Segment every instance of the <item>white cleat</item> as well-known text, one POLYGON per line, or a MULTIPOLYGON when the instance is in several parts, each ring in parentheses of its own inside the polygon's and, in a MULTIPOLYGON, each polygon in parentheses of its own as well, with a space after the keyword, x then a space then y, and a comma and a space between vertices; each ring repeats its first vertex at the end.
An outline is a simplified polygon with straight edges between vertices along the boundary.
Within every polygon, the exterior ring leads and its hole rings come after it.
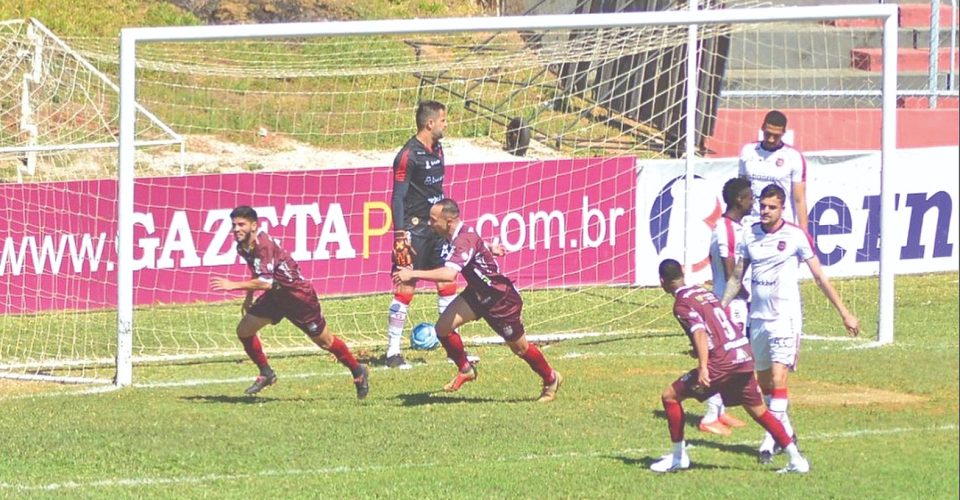
POLYGON ((677 458, 671 453, 661 457, 661 459, 650 466, 651 471, 659 473, 673 472, 690 468, 690 463, 689 456, 684 452, 681 457, 677 458))
POLYGON ((803 457, 798 458, 800 459, 795 460, 791 460, 787 467, 778 470, 778 473, 783 474, 793 473, 802 474, 808 473, 810 469, 809 462, 803 457))

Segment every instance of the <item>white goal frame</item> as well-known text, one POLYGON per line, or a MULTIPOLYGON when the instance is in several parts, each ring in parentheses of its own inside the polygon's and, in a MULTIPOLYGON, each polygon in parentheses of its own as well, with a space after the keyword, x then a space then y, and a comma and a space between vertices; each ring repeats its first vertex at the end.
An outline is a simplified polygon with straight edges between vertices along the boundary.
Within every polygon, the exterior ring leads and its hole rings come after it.
MULTIPOLYGON (((894 4, 849 5, 701 10, 563 15, 296 23, 248 25, 129 28, 120 31, 120 83, 119 102, 120 124, 118 165, 117 294, 117 350, 115 385, 120 387, 132 384, 133 289, 134 179, 134 135, 137 105, 136 96, 136 50, 140 43, 296 37, 466 32, 535 29, 541 30, 634 27, 659 25, 690 26, 690 43, 696 44, 696 26, 701 25, 785 21, 813 21, 856 18, 881 19, 883 24, 882 113, 881 148, 881 236, 891 234, 894 211, 894 193, 888 165, 896 146, 897 8, 894 4)), ((878 343, 893 342, 894 268, 896 262, 895 245, 881 243, 878 327, 878 343)), ((696 160, 692 129, 696 121, 696 107, 686 114, 687 140, 685 145, 687 162, 687 186, 691 185, 693 166, 696 160)), ((697 73, 691 70, 687 75, 687 102, 695 102, 698 85, 697 73)))

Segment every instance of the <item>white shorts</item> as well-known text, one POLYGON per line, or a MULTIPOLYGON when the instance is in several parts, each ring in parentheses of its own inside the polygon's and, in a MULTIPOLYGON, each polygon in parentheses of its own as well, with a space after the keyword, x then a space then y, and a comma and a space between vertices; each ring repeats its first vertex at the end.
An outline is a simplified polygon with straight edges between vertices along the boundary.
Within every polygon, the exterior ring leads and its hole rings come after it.
POLYGON ((775 320, 750 319, 750 342, 754 357, 755 371, 762 371, 769 370, 774 362, 788 367, 792 370, 796 368, 799 351, 801 326, 800 320, 790 315, 784 315, 775 320))
POLYGON ((747 302, 743 299, 733 299, 728 306, 727 309, 730 319, 734 326, 742 332, 746 332, 744 329, 748 327, 748 307, 747 302))

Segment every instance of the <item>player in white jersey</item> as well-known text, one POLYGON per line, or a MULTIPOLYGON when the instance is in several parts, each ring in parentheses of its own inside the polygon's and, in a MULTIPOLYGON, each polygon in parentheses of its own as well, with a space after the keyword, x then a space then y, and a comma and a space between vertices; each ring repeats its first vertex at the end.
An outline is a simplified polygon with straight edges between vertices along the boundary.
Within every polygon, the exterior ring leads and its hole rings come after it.
MULTIPOLYGON (((849 334, 855 336, 859 334, 859 319, 847 310, 841 298, 823 272, 809 236, 805 231, 783 219, 783 206, 786 196, 782 188, 775 184, 769 184, 760 193, 760 222, 753 224, 745 233, 734 270, 728 279, 722 302, 726 306, 736 297, 740 289, 744 268, 752 268, 749 325, 758 381, 771 410, 791 435, 795 435, 787 415, 788 401, 787 383, 789 371, 795 368, 800 340, 800 330, 794 309, 799 307, 800 302, 798 259, 806 263, 814 280, 822 292, 838 311, 849 334)), ((763 463, 769 463, 775 453, 773 438, 768 434, 760 445, 759 460, 763 463)))
POLYGON ((763 135, 763 140, 745 144, 741 150, 739 161, 739 175, 751 181, 755 198, 752 211, 750 215, 751 223, 760 217, 759 203, 760 191, 764 186, 773 183, 781 187, 787 195, 783 211, 785 220, 795 223, 806 231, 808 227, 808 215, 805 197, 806 179, 806 161, 802 154, 790 145, 783 142, 783 136, 786 131, 787 118, 782 112, 774 110, 766 114, 761 130, 763 135))
MULTIPOLYGON (((709 252, 713 284, 713 293, 718 297, 722 297, 725 290, 728 276, 733 273, 738 247, 742 244, 743 238, 742 218, 752 210, 753 198, 750 181, 742 177, 734 177, 724 184, 722 194, 727 209, 717 223, 712 234, 709 252)), ((723 401, 719 393, 707 399, 705 414, 699 424, 699 431, 723 435, 731 435, 730 427, 744 427, 745 423, 726 413, 723 401)), ((747 326, 749 293, 744 286, 726 309, 734 326, 749 337, 747 326)))

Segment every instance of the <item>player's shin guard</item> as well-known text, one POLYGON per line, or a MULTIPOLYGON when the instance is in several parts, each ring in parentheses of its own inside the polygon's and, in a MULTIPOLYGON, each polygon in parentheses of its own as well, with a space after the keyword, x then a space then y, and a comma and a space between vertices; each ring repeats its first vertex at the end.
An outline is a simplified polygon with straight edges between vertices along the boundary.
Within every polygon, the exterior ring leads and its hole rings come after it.
POLYGON ((338 361, 349 369, 352 374, 356 374, 359 369, 359 364, 346 344, 338 336, 333 336, 333 341, 328 351, 335 356, 338 361))
POLYGON ((674 444, 684 441, 684 412, 681 404, 677 401, 669 401, 663 400, 662 402, 667 419, 671 440, 674 444))
POLYGON ((522 359, 529 365, 534 372, 541 376, 544 384, 553 384, 554 372, 540 350, 534 344, 529 343, 526 352, 518 356, 522 359))
POLYGON ((471 366, 467 358, 462 340, 459 334, 455 332, 451 332, 448 336, 443 337, 439 337, 439 341, 444 348, 448 358, 450 358, 460 370, 465 370, 471 366))
POLYGON ((770 412, 780 421, 784 428, 786 433, 791 436, 795 433, 787 413, 789 403, 788 398, 788 389, 783 388, 773 390, 769 408, 770 412))
POLYGON ((407 318, 408 307, 413 298, 413 294, 397 293, 394 297, 389 309, 388 318, 388 346, 386 356, 390 356, 400 354, 402 337, 407 318))
POLYGON ((239 338, 248 356, 256 365, 259 369, 261 374, 266 374, 272 371, 269 366, 268 362, 258 335, 254 335, 247 338, 239 338))

